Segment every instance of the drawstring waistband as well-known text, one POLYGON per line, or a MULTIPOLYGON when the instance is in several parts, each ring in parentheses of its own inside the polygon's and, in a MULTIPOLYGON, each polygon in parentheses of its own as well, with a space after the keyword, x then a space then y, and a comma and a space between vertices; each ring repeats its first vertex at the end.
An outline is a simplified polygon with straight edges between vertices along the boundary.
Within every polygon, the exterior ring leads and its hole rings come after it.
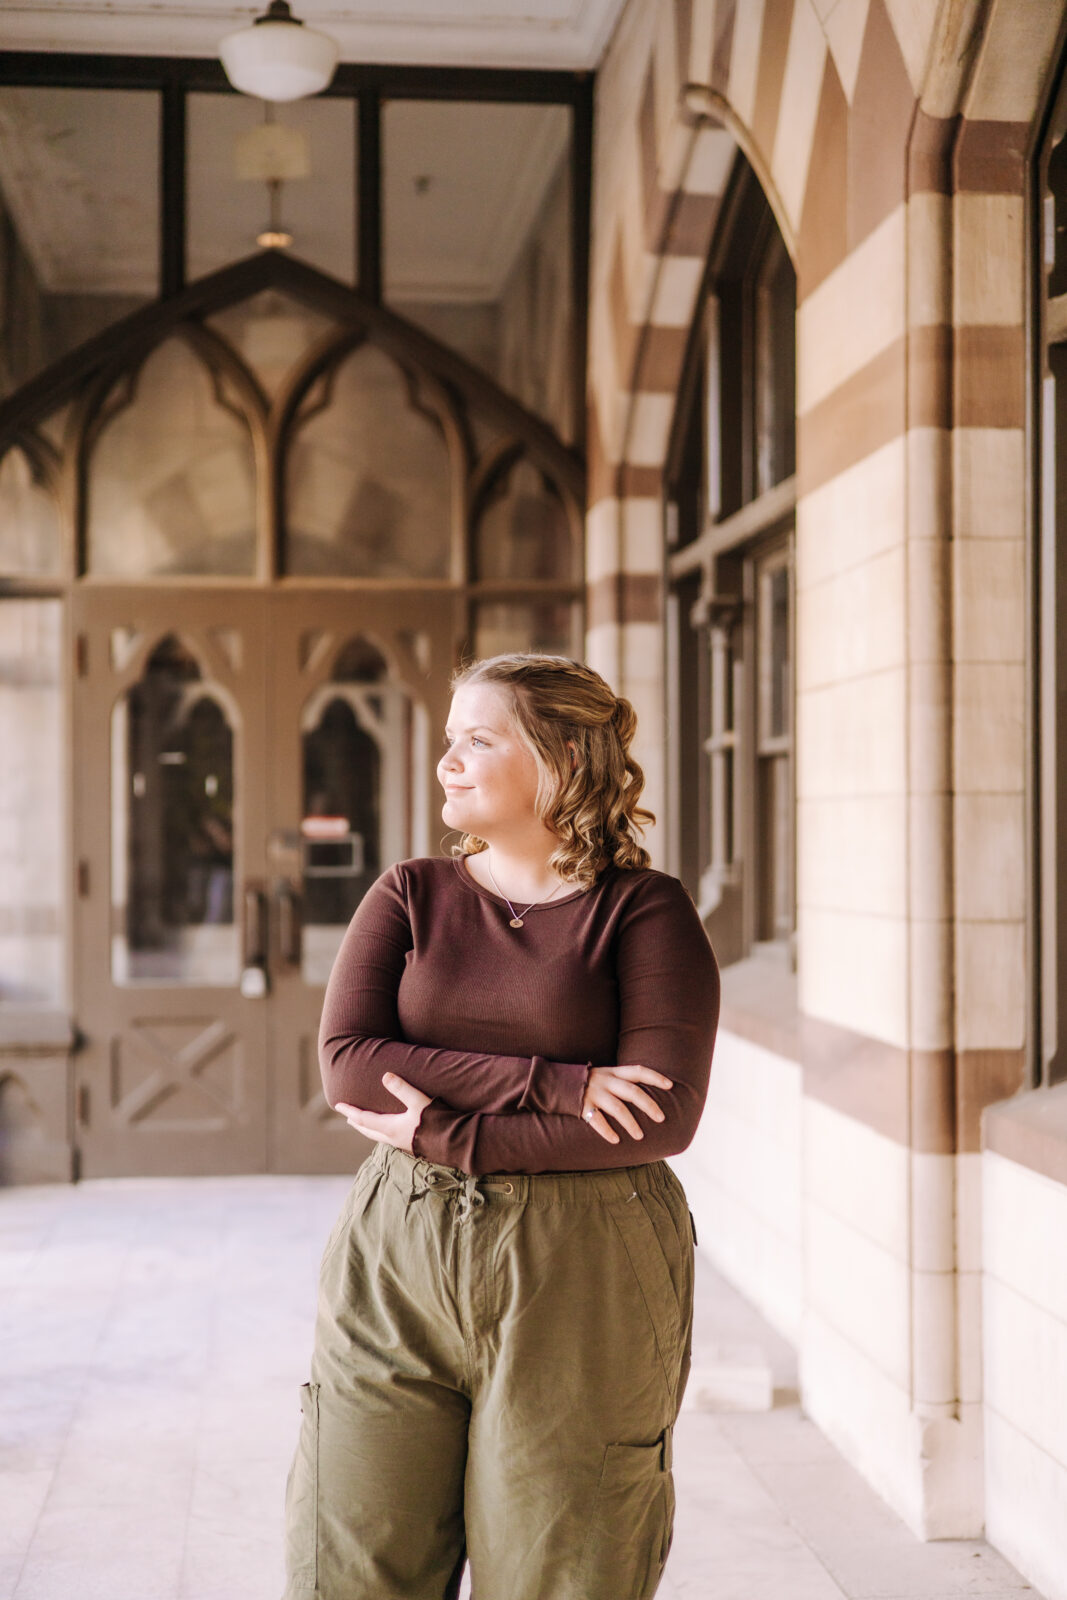
POLYGON ((368 1159, 410 1203, 428 1193, 458 1197, 457 1213, 466 1217, 489 1201, 538 1209, 558 1205, 577 1205, 626 1202, 636 1199, 637 1194, 679 1187, 677 1179, 665 1162, 596 1171, 532 1174, 499 1173, 477 1176, 398 1150, 382 1141, 368 1159))
POLYGON ((459 1198, 457 1210, 457 1220, 465 1220, 477 1207, 485 1206, 486 1198, 482 1187, 512 1195, 515 1185, 507 1179, 489 1179, 466 1175, 436 1166, 417 1158, 411 1169, 411 1180, 409 1202, 427 1193, 457 1193, 459 1198))

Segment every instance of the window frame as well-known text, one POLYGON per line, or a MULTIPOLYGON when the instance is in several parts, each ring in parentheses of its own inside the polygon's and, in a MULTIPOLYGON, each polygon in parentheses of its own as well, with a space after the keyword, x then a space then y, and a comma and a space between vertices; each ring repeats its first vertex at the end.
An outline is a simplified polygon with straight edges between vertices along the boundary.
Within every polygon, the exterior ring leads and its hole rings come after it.
MULTIPOLYGON (((1027 197, 1030 269, 1027 275, 1029 376, 1026 420, 1030 461, 1026 599, 1028 607, 1026 681, 1027 815, 1029 886, 1026 937, 1029 979, 1030 1019, 1026 1043, 1026 1080, 1033 1089, 1067 1082, 1067 855, 1060 841, 1067 837, 1067 729, 1058 726, 1057 707, 1067 695, 1067 634, 1055 625, 1067 607, 1067 564, 1060 553, 1067 530, 1067 491, 1057 491, 1055 464, 1057 453, 1067 461, 1067 242, 1057 262, 1054 242, 1055 210, 1048 192, 1048 167, 1054 144, 1067 155, 1067 29, 1065 25, 1030 149, 1027 197), (1048 279, 1055 266, 1063 280, 1060 294, 1050 295, 1048 279)), ((1060 223, 1067 222, 1067 179, 1065 175, 1060 223)))
MULTIPOLYGON (((765 197, 749 165, 739 156, 726 190, 691 329, 665 473, 670 866, 694 895, 725 965, 755 952, 774 952, 795 966, 796 889, 795 800, 795 469, 769 486, 760 484, 757 296, 774 252, 789 261, 765 197), (784 761, 789 818, 779 875, 769 875, 767 849, 759 842, 769 822, 761 772, 772 752, 760 749, 759 676, 762 670, 760 576, 770 566, 785 567, 787 578, 785 729, 774 742, 773 759, 784 761), (779 908, 768 929, 767 906, 771 901, 779 908)), ((783 459, 792 468, 795 454, 795 404, 783 459)), ((795 344, 788 367, 795 377, 795 344)))
MULTIPOLYGON (((342 64, 326 94, 356 100, 356 282, 343 286, 309 269, 292 273, 345 324, 364 317, 382 332, 386 345, 437 375, 465 403, 479 398, 497 413, 500 424, 551 469, 558 488, 567 488, 574 528, 579 527, 584 500, 587 338, 594 78, 590 73, 535 70, 425 68, 342 64), (456 354, 413 329, 402 329, 382 301, 382 105, 388 98, 491 101, 565 105, 571 112, 570 162, 573 443, 566 445, 551 428, 456 354)), ((160 143, 158 199, 160 243, 159 300, 143 308, 135 335, 127 328, 120 339, 125 349, 131 337, 152 346, 161 316, 197 317, 203 310, 198 286, 186 283, 186 98, 191 93, 233 94, 218 60, 49 52, 0 51, 0 87, 145 90, 159 93, 160 143)), ((0 599, 58 601, 62 609, 64 725, 69 733, 72 685, 84 659, 85 637, 71 633, 71 601, 95 580, 86 571, 69 507, 77 502, 82 490, 57 457, 37 465, 66 508, 63 520, 71 525, 56 573, 0 575, 0 599)), ((109 330, 43 371, 0 403, 1 442, 33 445, 35 424, 65 400, 70 385, 92 377, 97 363, 114 356, 109 330)), ((584 631, 584 590, 580 580, 478 583, 466 571, 444 582, 457 595, 456 654, 472 636, 478 603, 512 596, 532 602, 564 593, 575 609, 577 631, 584 631)), ((58 848, 62 853, 64 894, 61 909, 65 1013, 74 988, 74 911, 83 883, 81 864, 74 861, 70 809, 74 780, 70 740, 63 751, 65 812, 58 848)), ((242 580, 251 590, 264 583, 313 588, 317 580, 279 579, 272 569, 242 580)), ((210 588, 210 579, 155 577, 150 587, 210 588)), ((374 581, 330 579, 323 587, 370 591, 374 581)), ((264 283, 254 270, 245 274, 249 293, 264 283)), ((241 263, 220 270, 239 278, 241 263)))
MULTIPOLYGON (((586 437, 586 368, 588 353, 588 288, 592 184, 594 77, 591 73, 544 69, 456 68, 341 63, 323 96, 356 100, 356 276, 352 287, 374 304, 382 304, 383 178, 382 108, 387 100, 441 100, 564 105, 571 111, 570 190, 572 342, 571 405, 575 452, 584 456, 586 437)), ((192 93, 236 94, 217 59, 30 51, 0 51, 0 87, 149 90, 160 94, 159 297, 166 300, 186 287, 186 226, 187 96, 192 93)))

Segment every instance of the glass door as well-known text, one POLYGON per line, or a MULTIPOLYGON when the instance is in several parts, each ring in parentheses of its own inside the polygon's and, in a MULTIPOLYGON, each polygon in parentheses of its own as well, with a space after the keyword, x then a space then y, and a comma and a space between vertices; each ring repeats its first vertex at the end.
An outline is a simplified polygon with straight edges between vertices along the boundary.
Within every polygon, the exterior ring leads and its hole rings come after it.
POLYGON ((367 1148, 322 1098, 316 1045, 324 988, 344 931, 365 890, 392 861, 438 850, 441 831, 433 770, 448 705, 448 677, 460 628, 460 604, 451 593, 304 589, 81 587, 74 600, 75 728, 76 993, 81 1043, 77 1058, 77 1137, 82 1175, 352 1171, 367 1148))
POLYGON ((272 934, 270 950, 272 1094, 269 1165, 277 1171, 351 1171, 369 1148, 323 1100, 317 1057, 317 1034, 324 990, 340 942, 363 893, 390 864, 412 855, 438 853, 442 832, 434 772, 449 701, 448 682, 461 621, 458 601, 446 592, 290 590, 271 596, 270 637, 271 668, 268 871, 272 934))
POLYGON ((214 587, 189 595, 135 587, 101 590, 83 586, 73 599, 74 712, 75 990, 81 1046, 77 1055, 76 1138, 82 1176, 260 1171, 266 1146, 267 936, 264 868, 267 819, 262 779, 266 764, 264 605, 262 595, 214 587))

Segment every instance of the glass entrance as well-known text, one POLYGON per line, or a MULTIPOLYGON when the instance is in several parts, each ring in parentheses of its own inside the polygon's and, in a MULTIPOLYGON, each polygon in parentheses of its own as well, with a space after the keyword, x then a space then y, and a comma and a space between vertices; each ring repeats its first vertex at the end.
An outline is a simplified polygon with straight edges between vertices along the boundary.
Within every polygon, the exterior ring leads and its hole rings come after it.
POLYGON ((350 1170, 360 1154, 354 1134, 323 1104, 315 1048, 323 988, 351 914, 376 876, 395 859, 440 849, 433 772, 452 666, 464 654, 533 647, 578 655, 582 638, 582 462, 548 426, 426 331, 291 257, 265 252, 116 323, 107 342, 84 346, 0 415, 0 575, 61 596, 70 625, 74 743, 71 819, 76 887, 70 920, 73 1012, 77 1020, 75 1145, 85 1174, 350 1170))
POLYGON ((365 890, 391 861, 437 848, 431 834, 432 728, 443 726, 455 617, 450 596, 422 598, 415 617, 408 598, 313 592, 82 590, 75 600, 75 654, 79 664, 75 721, 82 796, 75 819, 78 860, 78 1009, 86 1042, 78 1058, 77 1110, 83 1174, 352 1170, 365 1152, 354 1134, 325 1104, 319 1083, 316 1037, 323 991, 344 930, 365 890))

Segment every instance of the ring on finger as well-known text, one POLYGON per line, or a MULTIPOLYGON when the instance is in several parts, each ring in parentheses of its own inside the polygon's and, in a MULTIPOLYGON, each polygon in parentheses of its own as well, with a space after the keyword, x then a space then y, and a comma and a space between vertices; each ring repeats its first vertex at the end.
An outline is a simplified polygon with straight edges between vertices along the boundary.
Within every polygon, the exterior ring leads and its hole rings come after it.
POLYGON ((595 1115, 595 1108, 591 1107, 583 1113, 583 1118, 587 1123, 591 1123, 595 1115))

